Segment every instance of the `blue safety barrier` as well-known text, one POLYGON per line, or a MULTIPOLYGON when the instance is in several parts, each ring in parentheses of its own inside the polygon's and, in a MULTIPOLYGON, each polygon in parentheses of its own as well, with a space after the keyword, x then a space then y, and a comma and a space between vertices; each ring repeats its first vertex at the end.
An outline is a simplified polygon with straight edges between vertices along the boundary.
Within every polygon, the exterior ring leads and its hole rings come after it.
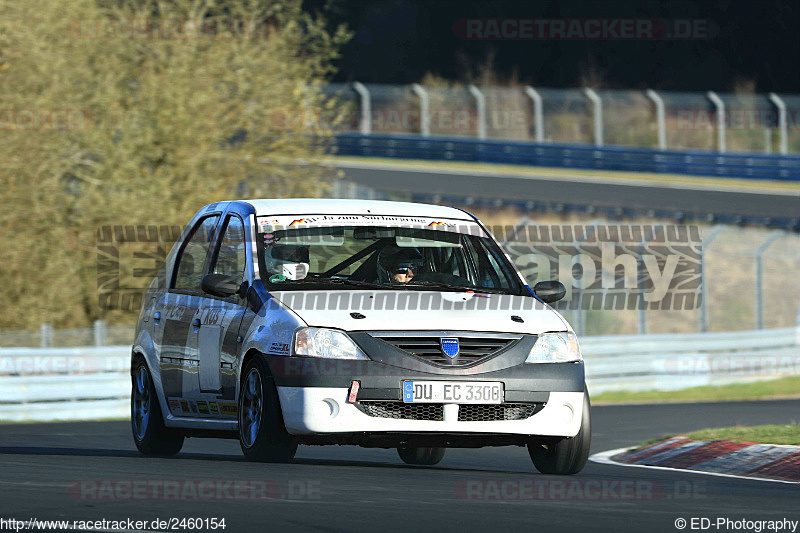
POLYGON ((600 147, 589 145, 536 143, 501 140, 479 140, 466 138, 383 135, 348 133, 337 135, 334 140, 337 155, 463 161, 604 170, 648 172, 791 181, 800 181, 800 156, 708 152, 704 151, 664 151, 614 146, 600 147))

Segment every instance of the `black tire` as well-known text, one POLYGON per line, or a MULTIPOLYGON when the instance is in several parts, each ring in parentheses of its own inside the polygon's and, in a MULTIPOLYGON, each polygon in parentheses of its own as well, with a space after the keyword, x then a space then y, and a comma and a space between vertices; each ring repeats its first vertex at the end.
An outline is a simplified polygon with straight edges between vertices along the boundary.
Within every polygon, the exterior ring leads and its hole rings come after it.
POLYGON ((568 475, 576 474, 582 470, 588 461, 591 438, 591 425, 590 402, 588 392, 585 392, 581 428, 575 437, 561 439, 557 441, 541 442, 534 442, 528 443, 528 450, 533 463, 537 470, 543 474, 568 475))
POLYGON ((135 360, 132 372, 131 413, 131 425, 133 437, 137 448, 144 456, 173 456, 180 452, 184 442, 184 436, 182 431, 165 427, 162 412, 152 377, 144 359, 140 357, 135 360))
POLYGON ((446 448, 430 447, 420 447, 416 448, 398 448, 398 453, 403 462, 410 465, 427 466, 432 466, 437 464, 444 458, 445 454, 446 448))
POLYGON ((263 357, 258 355, 249 360, 243 371, 239 397, 239 407, 238 412, 240 444, 245 458, 250 461, 273 463, 288 463, 293 460, 297 450, 297 444, 293 437, 286 430, 274 380, 263 357))

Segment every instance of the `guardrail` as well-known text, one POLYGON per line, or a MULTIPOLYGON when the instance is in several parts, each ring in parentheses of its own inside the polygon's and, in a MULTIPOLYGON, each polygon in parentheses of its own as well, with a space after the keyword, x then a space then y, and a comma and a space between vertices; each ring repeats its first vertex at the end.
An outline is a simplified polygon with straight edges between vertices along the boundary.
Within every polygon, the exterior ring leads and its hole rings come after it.
POLYGON ((77 420, 124 417, 129 415, 130 379, 129 374, 131 346, 111 346, 106 347, 56 348, 0 348, 0 421, 53 420, 77 420))
POLYGON ((437 160, 447 160, 604 170, 629 171, 792 181, 800 181, 800 156, 723 153, 695 151, 673 151, 632 148, 567 144, 535 143, 499 140, 481 140, 452 137, 430 137, 347 133, 336 135, 334 142, 337 155, 437 160))
POLYGON ((587 383, 592 393, 608 391, 675 390, 698 386, 738 383, 800 375, 800 326, 791 328, 718 333, 672 334, 583 337, 581 347, 586 361, 587 383))
MULTIPOLYGON (((781 329, 718 333, 613 336, 586 337, 581 340, 587 371, 587 382, 592 394, 613 390, 673 390, 702 385, 718 385, 800 375, 800 327, 781 329)), ((130 374, 130 346, 77 348, 0 348, 0 421, 67 420, 124 417, 129 415, 130 374)))

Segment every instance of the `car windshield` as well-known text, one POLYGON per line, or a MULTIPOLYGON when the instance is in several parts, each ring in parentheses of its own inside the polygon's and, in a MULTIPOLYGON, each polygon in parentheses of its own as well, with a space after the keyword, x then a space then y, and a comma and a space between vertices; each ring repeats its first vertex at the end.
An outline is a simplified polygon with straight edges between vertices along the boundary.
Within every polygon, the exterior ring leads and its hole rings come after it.
POLYGON ((305 227, 262 226, 260 253, 262 269, 267 273, 261 277, 268 287, 281 290, 305 290, 312 288, 339 289, 436 290, 464 290, 510 294, 527 294, 507 258, 493 240, 476 225, 464 226, 470 230, 463 233, 452 230, 391 226, 343 226, 305 227))

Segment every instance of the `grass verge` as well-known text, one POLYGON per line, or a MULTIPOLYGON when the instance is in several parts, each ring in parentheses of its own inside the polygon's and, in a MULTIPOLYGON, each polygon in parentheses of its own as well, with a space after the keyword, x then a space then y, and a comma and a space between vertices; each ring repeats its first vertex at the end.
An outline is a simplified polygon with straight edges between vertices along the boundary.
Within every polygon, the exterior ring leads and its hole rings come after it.
POLYGON ((726 440, 759 443, 763 444, 796 445, 800 446, 800 425, 796 423, 782 425, 764 425, 748 427, 740 426, 721 428, 706 429, 693 432, 687 435, 689 439, 702 441, 717 440, 726 440))
POLYGON ((800 377, 789 377, 774 380, 719 386, 703 386, 674 391, 643 391, 639 392, 617 391, 609 391, 592 396, 592 403, 596 405, 607 404, 662 403, 697 402, 734 401, 767 399, 800 398, 800 377))

